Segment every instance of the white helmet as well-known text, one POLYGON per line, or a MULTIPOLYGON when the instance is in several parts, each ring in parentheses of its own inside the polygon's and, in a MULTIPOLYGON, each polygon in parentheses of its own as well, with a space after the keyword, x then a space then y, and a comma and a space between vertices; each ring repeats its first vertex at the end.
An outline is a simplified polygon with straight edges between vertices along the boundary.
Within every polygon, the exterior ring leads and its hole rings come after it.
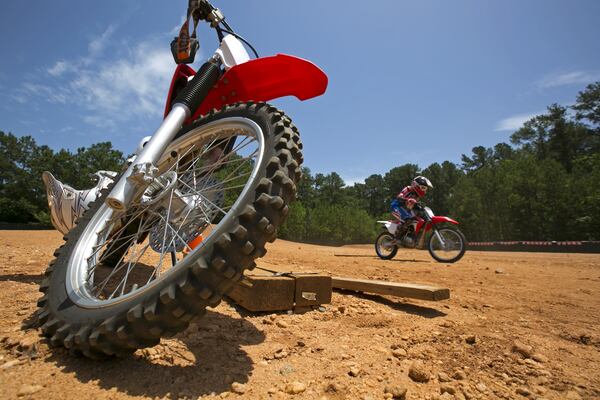
POLYGON ((107 188, 117 174, 116 172, 108 171, 99 171, 94 174, 99 178, 96 186, 87 190, 77 190, 59 181, 48 171, 43 171, 42 178, 46 187, 48 204, 50 211, 51 221, 54 227, 63 234, 67 233, 74 227, 76 222, 89 207, 90 203, 97 199, 100 194, 101 190, 107 188))

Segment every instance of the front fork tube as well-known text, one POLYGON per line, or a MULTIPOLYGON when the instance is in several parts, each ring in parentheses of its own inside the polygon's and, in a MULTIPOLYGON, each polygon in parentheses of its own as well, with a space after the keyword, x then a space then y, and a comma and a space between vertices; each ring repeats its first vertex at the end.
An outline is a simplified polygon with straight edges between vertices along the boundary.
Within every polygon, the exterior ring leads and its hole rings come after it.
POLYGON ((444 240, 437 229, 435 228, 433 228, 433 233, 438 239, 443 249, 444 248, 445 250, 446 245, 444 240))
MULTIPOLYGON (((426 225, 421 228, 422 230, 417 247, 417 248, 421 249, 425 249, 425 242, 427 229, 427 225, 426 225)), ((432 226, 433 234, 436 235, 442 246, 445 246, 445 242, 439 233, 435 226, 432 226)))
POLYGON ((182 104, 175 104, 156 132, 143 148, 141 152, 130 165, 121 178, 114 186, 106 200, 107 205, 115 210, 120 211, 125 210, 132 200, 152 182, 156 176, 157 172, 156 164, 181 127, 184 121, 191 116, 191 112, 188 107, 182 104))
POLYGON ((202 66, 192 79, 182 90, 177 97, 171 110, 158 129, 144 147, 141 152, 129 166, 121 178, 114 186, 106 200, 107 205, 116 211, 123 211, 127 209, 133 200, 141 194, 158 176, 158 169, 156 165, 169 145, 183 125, 184 121, 192 116, 220 78, 221 72, 220 67, 221 63, 219 57, 213 57, 202 66))

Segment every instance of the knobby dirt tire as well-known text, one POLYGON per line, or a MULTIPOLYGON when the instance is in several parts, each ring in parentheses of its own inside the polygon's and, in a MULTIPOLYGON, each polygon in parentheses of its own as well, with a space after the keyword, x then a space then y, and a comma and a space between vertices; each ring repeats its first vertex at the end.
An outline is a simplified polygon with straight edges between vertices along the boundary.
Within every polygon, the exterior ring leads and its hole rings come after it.
POLYGON ((437 256, 435 252, 432 249, 432 242, 434 235, 432 234, 429 238, 427 242, 427 248, 431 256, 437 261, 443 263, 454 263, 460 260, 464 255, 466 251, 466 239, 463 233, 459 229, 452 227, 443 227, 438 230, 448 230, 454 232, 461 239, 462 243, 462 248, 458 255, 453 258, 449 259, 443 259, 437 256))
POLYGON ((389 255, 385 255, 381 254, 381 252, 379 248, 379 243, 380 239, 384 236, 389 236, 393 238, 393 237, 389 232, 385 231, 378 235, 378 236, 375 242, 375 249, 376 253, 380 258, 385 260, 389 260, 395 257, 398 251, 398 247, 396 245, 390 254, 389 255))
POLYGON ((162 337, 169 337, 187 328, 192 318, 205 313, 206 307, 216 307, 224 295, 241 277, 244 271, 255 267, 254 260, 266 254, 265 244, 276 239, 278 227, 283 223, 289 211, 288 204, 295 199, 296 184, 301 177, 302 147, 298 130, 282 112, 265 103, 240 103, 212 111, 181 130, 178 138, 205 124, 227 117, 241 117, 250 119, 260 126, 263 132, 265 153, 257 178, 253 181, 242 205, 219 234, 184 268, 176 269, 139 296, 98 309, 86 309, 73 302, 66 292, 65 283, 69 258, 81 234, 103 202, 109 189, 100 197, 80 219, 77 225, 65 237, 65 243, 54 252, 55 257, 45 272, 45 278, 39 287, 43 295, 38 302, 37 320, 43 334, 49 337, 51 345, 67 347, 73 353, 95 358, 128 355, 137 349, 157 345, 162 337))

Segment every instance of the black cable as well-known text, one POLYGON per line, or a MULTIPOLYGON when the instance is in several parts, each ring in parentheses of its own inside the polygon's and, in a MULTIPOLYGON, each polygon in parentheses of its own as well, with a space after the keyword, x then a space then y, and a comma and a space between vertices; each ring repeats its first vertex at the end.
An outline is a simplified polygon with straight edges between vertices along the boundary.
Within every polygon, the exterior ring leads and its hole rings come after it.
POLYGON ((214 29, 216 29, 218 37, 219 42, 221 42, 222 41, 224 37, 222 28, 218 26, 214 29))
POLYGON ((237 34, 232 31, 228 24, 224 23, 226 22, 224 21, 221 22, 226 26, 227 29, 222 29, 221 27, 221 31, 232 35, 246 44, 253 52, 256 58, 260 58, 257 52, 253 46, 246 40, 244 38, 237 34))

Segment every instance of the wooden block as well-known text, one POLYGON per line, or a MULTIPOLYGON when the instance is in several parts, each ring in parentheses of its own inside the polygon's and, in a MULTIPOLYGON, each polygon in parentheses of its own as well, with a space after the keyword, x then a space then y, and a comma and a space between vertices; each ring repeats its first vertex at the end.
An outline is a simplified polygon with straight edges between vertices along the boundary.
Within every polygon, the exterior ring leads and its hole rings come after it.
POLYGON ((321 274, 294 273, 289 275, 295 279, 295 307, 301 307, 316 306, 322 304, 327 304, 331 302, 332 290, 332 280, 330 276, 321 274))
POLYGON ((451 298, 449 289, 425 285, 402 283, 373 280, 357 279, 341 277, 332 277, 332 284, 333 288, 343 289, 371 293, 424 300, 437 301, 451 298))
POLYGON ((295 284, 293 279, 285 276, 261 275, 255 275, 251 276, 246 276, 244 280, 236 284, 227 295, 238 304, 247 310, 255 312, 260 311, 279 311, 292 309, 294 306, 295 284))
POLYGON ((301 309, 331 302, 332 285, 330 276, 321 274, 291 273, 283 276, 279 275, 247 275, 231 289, 227 295, 239 305, 252 312, 265 311, 275 311, 290 310, 296 308, 301 309))

